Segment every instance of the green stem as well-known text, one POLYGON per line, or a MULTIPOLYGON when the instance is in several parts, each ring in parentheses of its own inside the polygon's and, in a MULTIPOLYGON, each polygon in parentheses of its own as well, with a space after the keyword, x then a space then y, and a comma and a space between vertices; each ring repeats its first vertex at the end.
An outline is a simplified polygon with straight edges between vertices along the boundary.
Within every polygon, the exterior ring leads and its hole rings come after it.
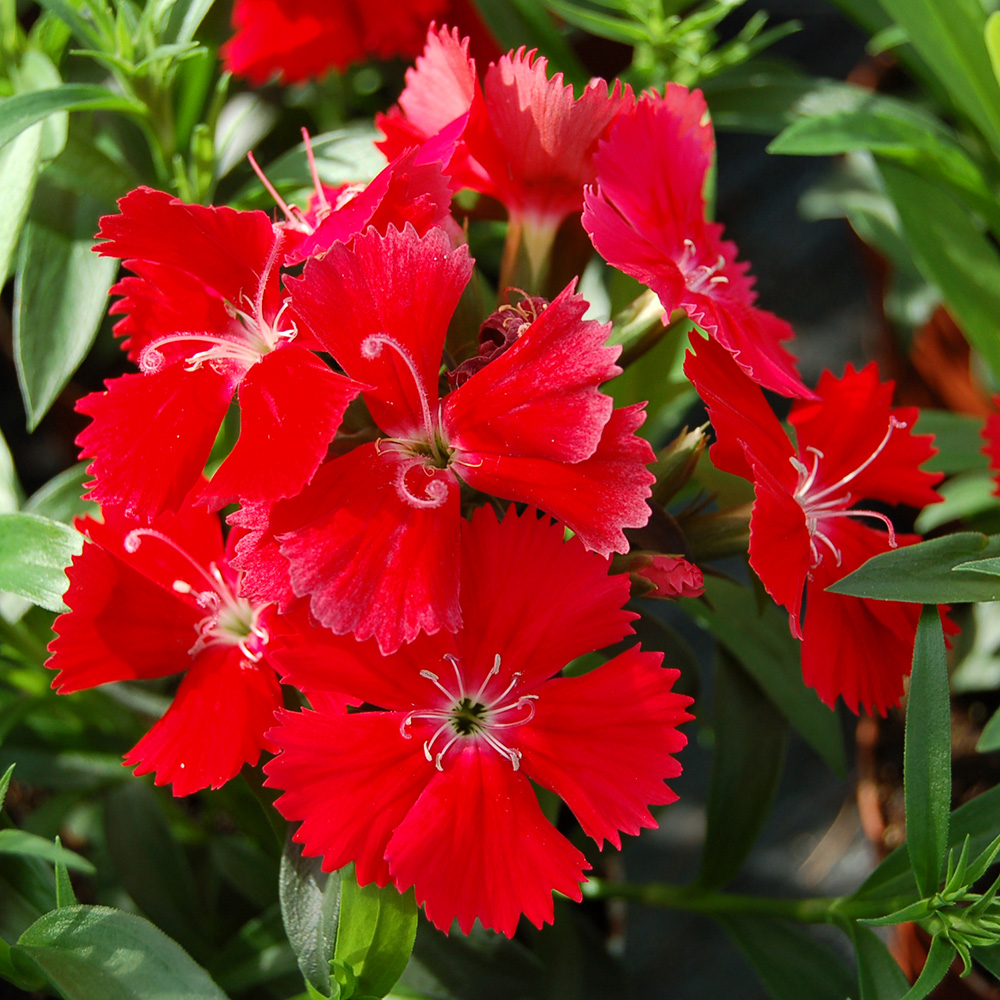
POLYGON ((49 654, 44 644, 40 641, 24 626, 19 623, 13 623, 0 616, 0 643, 4 643, 14 649, 30 662, 40 665, 44 663, 49 654))
POLYGON ((912 902, 912 896, 870 900, 856 900, 849 896, 796 899, 784 899, 733 894, 703 889, 695 885, 678 886, 662 883, 641 884, 610 882, 594 879, 583 886, 584 895, 589 898, 604 899, 625 899, 653 907, 698 913, 710 916, 733 915, 749 915, 785 919, 803 923, 830 923, 839 918, 857 919, 882 917, 912 902))

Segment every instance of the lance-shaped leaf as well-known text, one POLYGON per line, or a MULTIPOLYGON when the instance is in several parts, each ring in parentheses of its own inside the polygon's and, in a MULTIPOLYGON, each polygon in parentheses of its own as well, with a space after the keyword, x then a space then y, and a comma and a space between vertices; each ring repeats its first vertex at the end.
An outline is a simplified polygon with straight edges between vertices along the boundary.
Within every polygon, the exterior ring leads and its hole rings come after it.
POLYGON ((857 962, 860 991, 860 1000, 899 1000, 908 989, 909 984, 904 974, 884 943, 873 931, 853 921, 848 921, 846 929, 854 947, 857 962))
POLYGON ((66 611, 62 596, 68 584, 65 572, 73 557, 82 551, 83 537, 70 527, 33 514, 12 513, 0 515, 0 589, 20 596, 52 611, 66 611))

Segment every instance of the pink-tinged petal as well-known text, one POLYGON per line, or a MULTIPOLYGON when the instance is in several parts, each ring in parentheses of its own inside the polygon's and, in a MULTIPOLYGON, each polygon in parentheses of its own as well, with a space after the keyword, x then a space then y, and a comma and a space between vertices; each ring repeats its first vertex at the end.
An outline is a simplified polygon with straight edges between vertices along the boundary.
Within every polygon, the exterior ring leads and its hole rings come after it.
MULTIPOLYGON (((772 598, 789 611, 791 633, 801 639, 800 613, 804 587, 814 559, 814 555, 804 510, 784 485, 775 478, 767 467, 755 462, 753 466, 756 497, 750 523, 750 564, 772 598)), ((818 554, 829 557, 830 553, 825 551, 818 554)), ((817 539, 815 545, 823 544, 817 539)))
POLYGON ((598 386, 621 372, 614 362, 620 349, 605 346, 609 326, 581 318, 588 307, 586 301, 574 292, 575 280, 533 321, 511 348, 482 368, 449 395, 445 401, 443 421, 451 446, 470 453, 490 453, 577 463, 594 455, 613 408, 612 398, 600 392, 598 386))
POLYGON ((402 717, 399 713, 335 713, 331 711, 282 712, 278 715, 281 725, 266 735, 283 751, 265 766, 267 786, 284 790, 274 805, 287 820, 302 822, 293 839, 302 844, 305 855, 323 857, 323 869, 331 872, 354 860, 358 882, 386 885, 391 877, 383 855, 391 836, 425 788, 435 768, 424 757, 419 740, 403 738, 400 729, 402 717))
POLYGON ((230 378, 207 366, 192 372, 177 364, 149 374, 128 374, 107 382, 105 391, 92 393, 77 402, 76 410, 94 419, 76 439, 82 458, 93 458, 87 470, 92 477, 87 498, 101 504, 122 505, 129 514, 148 519, 167 509, 178 509, 200 476, 230 402, 234 386, 230 378))
POLYGON ((643 404, 612 411, 599 445, 592 457, 576 464, 501 454, 459 453, 455 466, 464 481, 474 488, 490 494, 532 504, 562 521, 575 532, 589 549, 606 556, 613 551, 624 553, 630 548, 622 529, 645 526, 649 517, 648 499, 654 478, 645 467, 654 457, 649 444, 634 433, 644 420, 643 404))
POLYGON ((114 681, 155 678, 186 670, 191 662, 189 652, 197 638, 196 625, 205 613, 189 606, 177 594, 164 589, 95 542, 88 542, 67 571, 69 586, 64 599, 71 610, 59 616, 53 626, 58 636, 48 645, 52 655, 45 665, 58 672, 51 685, 60 693, 69 693, 114 681))
POLYGON ((288 610, 297 600, 291 584, 287 559, 280 553, 280 544, 273 529, 270 517, 274 505, 264 504, 245 504, 227 518, 227 522, 241 533, 235 544, 233 556, 230 561, 233 568, 241 572, 239 592, 241 596, 259 603, 272 602, 282 611, 288 610))
MULTIPOLYGON (((886 534, 841 518, 831 537, 842 554, 841 566, 828 558, 815 570, 808 586, 802 653, 803 677, 806 685, 815 688, 822 702, 833 707, 839 695, 851 711, 884 714, 898 703, 912 666, 913 646, 920 609, 919 605, 892 601, 877 601, 829 593, 824 589, 857 568, 869 558, 888 549, 886 534)), ((896 536, 901 545, 919 541, 916 536, 896 536)))
POLYGON ((794 449, 759 386, 742 371, 727 350, 712 340, 692 333, 690 341, 694 353, 687 352, 683 368, 707 408, 716 438, 710 449, 710 456, 716 468, 752 481, 754 477, 747 453, 782 482, 791 493, 798 475, 788 459, 794 457, 794 449))
POLYGON ((374 639, 360 642, 350 636, 337 636, 327 629, 315 626, 301 629, 286 637, 272 658, 284 681, 309 694, 332 692, 391 711, 406 711, 424 704, 431 692, 427 679, 420 676, 420 670, 427 669, 447 674, 448 666, 443 656, 457 653, 456 637, 443 630, 432 636, 420 635, 388 657, 382 655, 374 639))
MULTIPOLYGON (((987 456, 990 468, 994 474, 995 485, 993 494, 1000 497, 1000 482, 997 478, 997 474, 1000 470, 1000 414, 992 414, 986 420, 982 432, 984 440, 983 453, 987 456)), ((1000 397, 994 396, 993 401, 995 406, 1000 405, 1000 397)))
POLYGON ((195 659, 167 712, 124 758, 125 765, 134 766, 136 775, 154 772, 156 785, 172 784, 174 796, 183 796, 208 787, 218 788, 237 775, 244 764, 255 765, 266 743, 264 734, 274 723, 274 714, 281 705, 281 692, 273 671, 269 666, 248 662, 236 647, 204 649, 195 659))
POLYGON ((275 524, 282 554, 289 560, 291 585, 298 596, 309 596, 309 608, 316 619, 339 635, 352 632, 359 641, 374 636, 385 654, 414 639, 419 631, 456 630, 460 620, 457 573, 448 569, 457 565, 460 521, 458 484, 449 472, 441 470, 430 476, 426 467, 399 453, 368 443, 326 464, 299 497, 283 502, 275 513, 275 524))
POLYGON ((642 581, 652 586, 652 590, 640 595, 646 597, 653 597, 665 599, 675 599, 681 597, 700 597, 704 592, 704 581, 702 572, 699 567, 680 556, 660 555, 655 554, 642 556, 644 562, 630 572, 641 577, 642 581))
POLYGON ((249 369, 239 386, 241 431, 235 447, 212 478, 199 492, 196 500, 216 508, 239 499, 249 503, 270 502, 296 494, 317 470, 350 402, 363 387, 334 372, 316 356, 296 344, 287 344, 268 354, 249 369))
POLYGON ((555 224, 582 205, 583 185, 595 179, 594 158, 599 142, 619 115, 627 114, 635 101, 630 87, 617 83, 610 93, 606 81, 594 80, 577 100, 560 72, 547 80, 547 60, 522 48, 504 56, 486 71, 483 86, 484 105, 492 131, 469 129, 464 137, 472 156, 486 167, 500 197, 512 215, 546 218, 555 224), (500 156, 505 163, 494 163, 500 156))
POLYGON ((723 346, 752 381, 781 395, 805 399, 814 398, 815 394, 804 385, 797 370, 795 358, 781 346, 781 341, 794 335, 788 323, 770 313, 735 300, 724 294, 693 294, 687 291, 680 302, 690 318, 723 346))
POLYGON ((424 905, 427 918, 445 933, 456 919, 462 931, 468 933, 477 919, 486 927, 512 937, 522 912, 536 927, 553 920, 553 889, 579 901, 581 897, 580 884, 589 866, 584 857, 544 817, 528 780, 487 745, 473 745, 448 756, 443 771, 434 773, 424 792, 396 828, 384 852, 394 883, 401 892, 413 885, 417 902, 424 905))
POLYGON ((447 328, 472 269, 465 245, 453 250, 448 234, 436 227, 420 238, 409 223, 400 231, 390 226, 384 237, 373 229, 356 238, 351 248, 336 243, 325 255, 308 261, 302 279, 289 279, 293 307, 349 376, 374 388, 364 395, 375 422, 391 436, 409 438, 426 431, 426 423, 436 415, 438 375, 447 328))
POLYGON ((608 560, 585 550, 577 538, 564 543, 564 528, 530 509, 519 517, 512 506, 499 524, 491 507, 480 507, 463 526, 461 584, 463 629, 460 635, 468 688, 476 690, 500 653, 505 672, 523 674, 517 690, 529 691, 578 656, 616 642, 633 631, 630 623, 638 616, 622 608, 629 598, 628 578, 625 574, 608 575, 608 560))
MULTIPOLYGON (((172 266, 195 276, 209 289, 239 308, 252 307, 262 276, 275 249, 276 235, 269 217, 263 211, 237 211, 227 207, 210 207, 186 203, 166 193, 143 186, 134 190, 118 201, 120 214, 102 217, 97 237, 106 241, 95 247, 98 254, 129 260, 151 261, 172 266)), ((276 268, 268 285, 265 310, 276 311, 279 293, 276 268)))
POLYGON ((919 466, 935 454, 932 435, 914 435, 913 431, 918 415, 917 407, 891 408, 894 382, 880 383, 875 363, 871 363, 859 372, 849 365, 840 380, 827 371, 821 376, 817 390, 820 398, 814 402, 796 404, 789 418, 796 430, 800 453, 805 454, 807 449, 818 449, 822 456, 814 489, 826 489, 849 476, 839 494, 850 493, 853 498, 873 498, 890 503, 904 503, 918 508, 941 500, 934 487, 943 474, 920 471, 919 466))
POLYGON ((671 803, 678 797, 664 782, 681 774, 681 766, 674 756, 688 742, 676 727, 693 718, 686 710, 693 700, 671 690, 680 672, 661 668, 662 654, 641 651, 637 645, 583 676, 551 679, 539 688, 534 718, 514 732, 517 745, 523 752, 522 767, 528 777, 555 792, 567 803, 586 833, 602 847, 605 839, 620 849, 622 832, 633 835, 658 825, 647 807, 671 803))

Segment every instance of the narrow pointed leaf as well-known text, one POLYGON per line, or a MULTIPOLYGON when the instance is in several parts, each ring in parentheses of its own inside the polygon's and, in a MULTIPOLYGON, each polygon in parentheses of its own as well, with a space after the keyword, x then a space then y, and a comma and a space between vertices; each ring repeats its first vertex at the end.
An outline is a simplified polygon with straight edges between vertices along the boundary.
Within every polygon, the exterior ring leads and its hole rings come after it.
POLYGON ((910 988, 906 977, 882 940, 872 930, 851 921, 848 925, 848 932, 853 944, 857 960, 860 991, 860 1000, 897 1000, 910 988))
POLYGON ((74 852, 62 847, 43 837, 25 831, 13 829, 0 830, 0 853, 15 854, 35 857, 52 862, 60 862, 69 867, 91 874, 95 872, 93 864, 74 852))
POLYGON ((13 763, 6 770, 0 778, 0 809, 2 809, 6 795, 15 766, 13 763))
POLYGON ((20 596, 51 611, 66 611, 62 596, 68 584, 64 571, 74 557, 82 551, 83 539, 79 533, 67 526, 33 514, 14 513, 0 515, 0 589, 20 596))
MULTIPOLYGON (((58 858, 55 862, 55 877, 56 907, 61 908, 78 904, 69 876, 67 866, 64 860, 58 858)), ((62 849, 60 838, 56 835, 55 842, 56 848, 62 849)))
POLYGON ((67 84, 56 88, 19 94, 0 100, 0 148, 28 128, 56 112, 82 110, 110 110, 142 116, 146 113, 145 106, 99 86, 87 84, 67 84))
POLYGON ((907 704, 904 755, 904 784, 908 851, 918 887, 923 896, 929 897, 938 890, 942 865, 947 851, 951 788, 950 697, 944 642, 940 618, 936 608, 927 607, 922 612, 917 630, 907 704))
POLYGON ((31 128, 19 135, 16 139, 0 149, 0 189, 5 193, 0 202, 0 285, 6 280, 35 186, 41 156, 42 132, 40 128, 31 128))
POLYGON ((933 939, 925 964, 917 980, 907 993, 903 996, 902 1000, 924 1000, 941 981, 955 958, 956 952, 950 943, 942 937, 938 936, 933 939))

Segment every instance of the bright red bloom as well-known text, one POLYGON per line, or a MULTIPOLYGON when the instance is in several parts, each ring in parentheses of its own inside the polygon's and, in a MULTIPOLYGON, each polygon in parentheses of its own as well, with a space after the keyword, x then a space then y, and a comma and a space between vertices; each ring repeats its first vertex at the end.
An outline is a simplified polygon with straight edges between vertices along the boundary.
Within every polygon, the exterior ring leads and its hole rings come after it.
MULTIPOLYGON (((987 456, 990 468, 994 474, 996 482, 993 495, 1000 496, 1000 459, 1000 413, 994 413, 987 418, 982 429, 982 433, 985 443, 982 450, 987 456)), ((993 400, 994 406, 1000 406, 1000 396, 994 396, 993 400)))
POLYGON ((707 405, 717 439, 710 452, 715 466, 754 482, 756 497, 750 525, 750 564, 776 602, 788 608, 792 633, 803 640, 803 666, 806 679, 831 706, 839 694, 854 711, 860 706, 883 713, 900 698, 910 663, 919 608, 894 602, 882 602, 826 593, 824 589, 879 552, 918 540, 915 536, 897 537, 887 516, 857 504, 864 497, 883 504, 906 504, 919 508, 941 499, 933 487, 941 475, 922 471, 918 467, 935 453, 930 435, 913 435, 918 412, 915 407, 891 408, 893 383, 880 383, 874 363, 857 373, 850 365, 840 380, 825 372, 820 380, 815 401, 796 401, 789 416, 797 441, 791 443, 759 389, 715 342, 692 338, 697 354, 688 354, 684 369, 707 405), (876 530, 857 521, 858 517, 883 522, 887 531, 876 530), (804 630, 800 622, 804 589, 807 603, 804 630))
POLYGON ((171 783, 175 795, 186 795, 210 786, 216 789, 236 775, 244 763, 255 764, 262 749, 271 748, 264 735, 281 703, 280 688, 267 656, 268 643, 277 624, 274 608, 240 598, 237 574, 229 568, 217 516, 199 508, 185 507, 176 514, 164 513, 148 526, 126 516, 120 508, 103 508, 103 521, 81 518, 76 526, 90 539, 68 569, 69 588, 64 598, 71 611, 57 617, 48 667, 58 671, 52 686, 62 695, 116 681, 157 678, 185 672, 170 708, 124 758, 137 775, 156 772, 156 785, 171 783))
POLYGON ((295 835, 307 855, 323 855, 323 869, 334 870, 354 860, 359 882, 394 883, 401 892, 412 886, 429 919, 446 933, 454 920, 467 933, 474 921, 512 936, 522 913, 537 926, 553 920, 553 889, 579 900, 586 860, 543 816, 531 786, 531 780, 560 795, 599 846, 656 825, 647 806, 668 804, 677 797, 663 782, 681 773, 674 756, 687 742, 676 727, 688 719, 689 699, 670 690, 679 672, 660 668, 662 655, 631 648, 583 677, 553 678, 569 660, 623 638, 635 616, 621 608, 630 595, 627 575, 607 575, 607 560, 586 551, 577 540, 563 541, 563 529, 530 511, 518 517, 511 509, 500 524, 491 508, 480 508, 462 530, 462 631, 421 637, 384 659, 375 645, 329 635, 321 645, 288 645, 279 660, 289 680, 307 690, 340 690, 380 710, 349 714, 326 709, 280 715, 282 725, 267 734, 283 751, 267 765, 268 785, 285 790, 275 805, 287 819, 303 821, 295 835))
POLYGON ((599 141, 618 117, 633 106, 632 89, 617 82, 610 93, 606 81, 594 80, 578 99, 559 73, 548 80, 546 59, 521 48, 488 67, 480 90, 474 62, 468 55, 468 39, 460 40, 456 30, 429 31, 424 52, 407 76, 407 85, 396 108, 376 121, 387 138, 378 146, 391 157, 409 146, 446 133, 455 140, 455 152, 446 169, 456 188, 468 187, 499 199, 507 208, 512 224, 524 227, 526 244, 535 267, 548 250, 558 226, 569 214, 581 211, 584 185, 594 179, 594 158, 599 141))
POLYGON ((373 230, 308 262, 302 278, 289 281, 294 316, 300 317, 350 376, 367 385, 363 399, 383 436, 325 464, 300 496, 276 504, 263 525, 259 513, 250 516, 255 533, 238 554, 253 593, 263 593, 256 578, 260 571, 275 590, 267 592, 272 599, 308 595, 313 616, 338 634, 353 632, 360 640, 375 635, 386 652, 423 630, 456 629, 460 621, 456 564, 460 520, 459 483, 490 494, 536 505, 565 522, 588 547, 604 554, 629 549, 622 528, 642 526, 648 521, 652 450, 635 432, 644 417, 639 406, 613 410, 613 401, 597 387, 620 371, 614 363, 619 348, 605 346, 607 326, 582 319, 587 303, 569 287, 535 317, 511 346, 441 399, 439 372, 447 327, 472 270, 466 247, 453 248, 445 232, 433 229, 420 239, 410 226, 400 232, 391 227, 384 238, 373 230), (275 549, 289 561, 289 587, 275 581, 275 549))
POLYGON ((89 498, 101 504, 124 506, 128 513, 147 519, 180 506, 194 487, 194 501, 218 507, 235 500, 268 501, 295 494, 315 471, 359 387, 327 367, 309 348, 312 344, 287 316, 278 278, 283 242, 265 213, 189 205, 165 193, 142 187, 120 199, 121 214, 102 218, 98 254, 121 257, 134 275, 123 278, 111 291, 122 295, 110 311, 125 314, 114 330, 141 371, 106 382, 106 390, 84 397, 76 407, 94 420, 77 438, 82 457, 93 457, 89 498), (239 393, 242 426, 236 446, 207 484, 200 478, 220 426, 235 392, 239 393))
POLYGON ((697 566, 680 556, 638 553, 634 554, 637 564, 631 571, 636 576, 642 578, 639 582, 652 588, 647 592, 642 592, 638 596, 672 599, 683 597, 700 597, 704 592, 704 580, 702 572, 697 566))
POLYGON ((750 379, 783 395, 810 398, 813 394, 802 384, 793 359, 780 343, 794 334, 787 322, 752 305, 756 298, 748 263, 736 261, 737 246, 722 238, 723 226, 707 220, 703 190, 716 145, 702 93, 669 83, 662 98, 654 93, 644 94, 630 115, 621 115, 595 155, 596 185, 587 189, 582 221, 597 251, 611 264, 654 290, 664 309, 664 324, 675 309, 681 309, 731 354, 750 379))
POLYGON ((420 50, 428 24, 448 7, 448 0, 395 0, 391 5, 364 0, 236 0, 231 17, 235 34, 221 49, 226 69, 259 85, 278 74, 285 84, 320 76, 332 68, 340 70, 371 57, 413 56, 420 50))

